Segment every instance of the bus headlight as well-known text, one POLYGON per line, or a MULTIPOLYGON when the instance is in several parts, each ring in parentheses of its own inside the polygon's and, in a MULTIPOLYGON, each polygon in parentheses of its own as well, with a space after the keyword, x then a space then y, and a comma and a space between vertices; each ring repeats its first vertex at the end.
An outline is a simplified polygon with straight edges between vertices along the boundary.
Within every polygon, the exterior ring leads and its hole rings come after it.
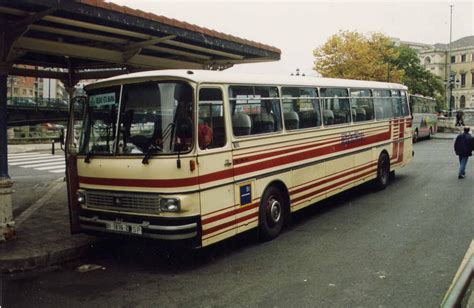
POLYGON ((163 212, 179 212, 180 210, 180 200, 176 198, 162 198, 160 201, 160 210, 163 212))
POLYGON ((77 202, 82 205, 86 203, 86 198, 84 192, 78 191, 77 194, 77 202))

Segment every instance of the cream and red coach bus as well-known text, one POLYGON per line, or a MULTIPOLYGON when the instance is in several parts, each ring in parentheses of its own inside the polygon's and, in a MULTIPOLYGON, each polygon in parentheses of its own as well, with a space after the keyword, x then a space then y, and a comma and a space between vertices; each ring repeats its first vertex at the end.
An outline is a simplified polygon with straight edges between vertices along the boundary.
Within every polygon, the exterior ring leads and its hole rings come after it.
MULTIPOLYGON (((127 235, 184 242, 195 247, 206 246, 256 227, 262 239, 269 240, 277 237, 290 214, 323 199, 371 180, 381 189, 388 184, 390 174, 412 160, 411 122, 406 87, 400 84, 306 77, 282 77, 232 74, 225 72, 190 70, 165 70, 130 74, 112 78, 89 85, 86 89, 88 98, 83 111, 82 128, 78 140, 70 133, 68 137, 67 173, 72 232, 127 235)), ((78 119, 71 119, 69 132, 73 131, 78 119)))

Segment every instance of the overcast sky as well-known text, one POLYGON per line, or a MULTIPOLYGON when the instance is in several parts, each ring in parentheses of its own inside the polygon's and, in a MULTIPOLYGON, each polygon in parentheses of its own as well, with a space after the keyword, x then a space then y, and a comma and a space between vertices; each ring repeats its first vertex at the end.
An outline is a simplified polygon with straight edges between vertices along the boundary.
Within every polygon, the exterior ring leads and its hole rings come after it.
POLYGON ((474 8, 473 1, 399 1, 395 2, 383 1, 201 1, 197 0, 179 1, 145 0, 112 0, 114 3, 172 18, 277 47, 282 51, 281 61, 259 64, 236 65, 229 70, 253 73, 270 73, 289 74, 298 68, 308 75, 314 75, 312 51, 326 42, 329 37, 341 30, 357 31, 367 34, 374 32, 381 32, 388 36, 407 41, 433 44, 438 43, 449 43, 450 4, 453 4, 453 40, 474 34, 474 8))

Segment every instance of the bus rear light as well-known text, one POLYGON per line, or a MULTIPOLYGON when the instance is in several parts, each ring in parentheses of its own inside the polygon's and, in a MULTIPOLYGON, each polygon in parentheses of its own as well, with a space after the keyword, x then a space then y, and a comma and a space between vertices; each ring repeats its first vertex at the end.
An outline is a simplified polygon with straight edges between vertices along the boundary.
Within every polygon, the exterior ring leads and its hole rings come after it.
POLYGON ((180 210, 180 200, 176 198, 162 198, 160 201, 160 210, 163 212, 179 212, 180 210))

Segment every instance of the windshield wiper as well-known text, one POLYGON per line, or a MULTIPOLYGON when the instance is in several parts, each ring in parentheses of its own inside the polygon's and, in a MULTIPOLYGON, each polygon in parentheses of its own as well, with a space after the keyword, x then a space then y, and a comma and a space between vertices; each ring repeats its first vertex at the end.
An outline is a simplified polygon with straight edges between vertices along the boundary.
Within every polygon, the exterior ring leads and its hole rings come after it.
POLYGON ((89 151, 88 151, 86 156, 84 160, 85 163, 90 163, 90 160, 94 154, 95 153, 91 150, 89 151))
POLYGON ((162 152, 162 148, 159 146, 155 144, 151 144, 148 148, 144 157, 142 161, 142 164, 148 164, 148 162, 150 158, 153 153, 153 152, 158 151, 162 152))

